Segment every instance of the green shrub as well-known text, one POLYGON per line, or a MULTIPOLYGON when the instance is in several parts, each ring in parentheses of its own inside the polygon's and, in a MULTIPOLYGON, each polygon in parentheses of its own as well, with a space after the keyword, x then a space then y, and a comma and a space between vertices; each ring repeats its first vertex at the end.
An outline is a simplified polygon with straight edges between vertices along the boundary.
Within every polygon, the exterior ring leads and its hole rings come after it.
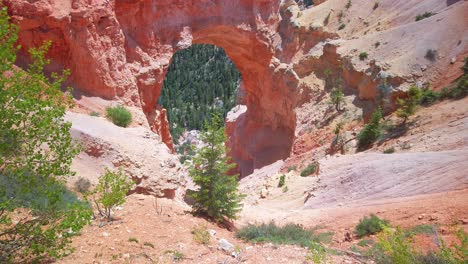
POLYGON ((91 187, 91 184, 89 180, 83 177, 79 177, 79 178, 75 183, 75 188, 78 192, 83 193, 84 193, 88 192, 90 187, 91 187))
POLYGON ((287 186, 284 186, 282 189, 283 194, 284 193, 289 191, 287 190, 289 190, 287 186))
POLYGON ((300 176, 305 177, 310 175, 316 172, 317 167, 317 163, 315 162, 310 164, 307 167, 302 170, 300 176))
POLYGON ((333 87, 330 93, 330 99, 329 103, 335 106, 336 111, 341 111, 341 110, 340 106, 345 103, 344 94, 341 88, 333 87))
POLYGON ((174 261, 177 262, 181 261, 185 258, 184 254, 176 250, 168 250, 164 252, 166 253, 164 254, 171 254, 173 258, 174 261))
POLYGON ((134 237, 130 237, 128 240, 128 242, 140 243, 139 242, 139 240, 138 239, 134 237))
POLYGON ((432 225, 416 225, 418 226, 414 226, 408 230, 409 233, 414 234, 432 234, 434 233, 434 229, 432 225))
POLYGON ((381 43, 378 41, 374 43, 374 47, 377 48, 379 47, 381 43))
POLYGON ((358 244, 358 245, 362 247, 366 247, 373 244, 375 242, 371 239, 363 239, 359 241, 358 244))
POLYGON ((100 113, 95 111, 91 111, 93 112, 90 112, 90 116, 99 117, 100 115, 100 113))
POLYGON ((434 62, 437 58, 437 50, 433 49, 428 49, 426 52, 425 56, 424 57, 432 62, 434 62))
POLYGON ((362 62, 363 61, 368 58, 368 53, 366 52, 362 52, 359 54, 359 58, 362 62))
POLYGON ((393 147, 389 148, 388 148, 383 151, 384 154, 391 154, 395 152, 395 148, 393 147))
POLYGON ((430 12, 426 12, 422 14, 416 16, 415 21, 419 21, 432 16, 436 14, 431 12, 430 12))
POLYGON ((155 248, 154 244, 150 242, 144 242, 144 244, 143 245, 148 247, 155 248))
POLYGON ((321 242, 318 236, 314 235, 313 230, 306 229, 300 225, 292 224, 287 224, 283 226, 277 226, 273 221, 268 224, 254 225, 250 224, 246 226, 239 229, 236 234, 237 237, 243 240, 252 242, 256 243, 263 242, 271 242, 275 244, 292 244, 307 247, 311 246, 315 242, 321 242))
POLYGON ((369 147, 379 138, 381 134, 382 126, 381 122, 382 116, 381 110, 379 107, 372 115, 370 121, 361 131, 358 135, 357 137, 358 141, 358 149, 364 149, 369 147))
POLYGON ((439 100, 441 96, 440 93, 437 92, 429 89, 425 89, 423 90, 422 91, 422 96, 421 94, 420 104, 426 106, 432 105, 433 104, 439 100))
POLYGON ((107 220, 111 220, 111 212, 113 208, 120 205, 124 203, 127 194, 133 186, 135 184, 131 181, 128 181, 126 175, 120 170, 116 172, 110 171, 107 167, 104 173, 99 178, 99 182, 94 190, 91 194, 93 197, 94 202, 101 216, 107 218, 107 220))
POLYGON ((359 221, 359 222, 355 229, 355 233, 359 236, 357 237, 362 237, 368 235, 376 234, 378 232, 382 231, 384 227, 388 225, 388 222, 379 218, 375 215, 371 214, 369 218, 365 217, 359 221))
POLYGON ((323 22, 323 23, 325 26, 328 25, 331 13, 330 11, 327 16, 325 18, 323 22))
POLYGON ((346 9, 349 9, 352 5, 352 4, 351 0, 348 0, 347 4, 345 6, 346 9))
POLYGON ((340 24, 340 27, 339 25, 338 30, 341 30, 345 28, 345 24, 340 24))
POLYGON ((379 2, 375 2, 374 7, 373 5, 373 10, 376 10, 379 6, 379 2))
POLYGON ((193 240, 198 243, 204 245, 209 245, 211 237, 206 227, 199 227, 201 228, 196 228, 192 230, 193 240))
POLYGON ((326 263, 327 261, 327 251, 325 247, 320 243, 314 242, 313 241, 309 247, 309 253, 306 257, 306 261, 307 260, 311 261, 316 264, 326 263))
POLYGON ((290 166, 287 168, 288 172, 293 171, 295 171, 297 168, 297 166, 295 165, 291 166, 290 166))
POLYGON ((283 187, 285 184, 285 175, 283 175, 285 174, 281 175, 278 183, 278 187, 283 187))
POLYGON ((124 107, 120 105, 113 107, 107 107, 106 110, 106 116, 116 125, 122 127, 127 127, 132 121, 132 114, 124 107))
POLYGON ((405 99, 397 98, 397 103, 399 107, 396 111, 396 115, 401 118, 403 119, 403 124, 405 124, 408 118, 414 114, 417 109, 418 106, 422 97, 422 90, 415 86, 411 86, 407 94, 409 96, 405 99))

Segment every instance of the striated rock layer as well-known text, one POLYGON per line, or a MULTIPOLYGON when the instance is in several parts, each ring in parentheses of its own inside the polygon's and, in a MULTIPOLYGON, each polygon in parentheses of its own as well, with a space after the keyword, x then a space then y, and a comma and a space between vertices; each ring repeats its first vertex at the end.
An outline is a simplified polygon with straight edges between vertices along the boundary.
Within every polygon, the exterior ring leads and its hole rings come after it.
MULTIPOLYGON (((53 44, 49 53, 53 63, 47 70, 72 69, 69 84, 82 93, 120 101, 141 108, 147 118, 149 127, 161 136, 163 142, 172 150, 172 143, 165 111, 157 104, 165 74, 175 52, 196 43, 212 44, 223 48, 241 73, 245 93, 242 100, 243 110, 228 119, 227 130, 232 156, 243 176, 258 168, 289 156, 294 139, 296 125, 305 121, 296 119, 295 109, 298 105, 311 100, 311 92, 313 84, 328 77, 323 75, 326 68, 333 71, 333 78, 342 78, 346 87, 356 89, 360 99, 374 101, 379 95, 377 85, 390 82, 395 91, 409 86, 401 84, 431 80, 425 75, 443 76, 449 72, 455 73, 452 79, 458 76, 462 54, 467 54, 466 37, 455 39, 447 45, 440 45, 439 55, 450 54, 427 66, 422 54, 430 47, 423 47, 411 54, 412 43, 428 34, 430 45, 437 45, 450 38, 449 31, 459 35, 465 31, 466 20, 458 18, 468 6, 464 0, 452 5, 430 0, 437 16, 414 24, 414 14, 405 15, 405 20, 400 20, 398 12, 391 12, 387 24, 376 23, 381 16, 397 7, 389 0, 382 0, 377 11, 373 9, 374 4, 364 0, 355 0, 350 8, 345 8, 346 1, 330 0, 310 9, 301 11, 294 0, 231 0, 227 1, 211 0, 188 1, 170 0, 5 0, 14 21, 20 26, 19 43, 23 46, 18 65, 27 62, 26 50, 39 45, 45 40, 52 40, 53 44), (367 50, 370 55, 369 63, 354 59, 359 49, 367 50), (382 40, 393 36, 400 31, 404 31, 400 36, 408 36, 408 45, 403 45, 405 38, 394 42, 382 40), (437 24, 438 31, 417 29, 434 24, 435 19, 442 22, 437 24), (343 31, 339 29, 343 14, 349 23, 343 31), (387 47, 401 48, 402 52, 389 52, 387 47), (445 65, 455 56, 456 60, 450 68, 445 65), (382 51, 374 54, 379 40, 382 51), (417 67, 428 67, 428 71, 420 72, 417 67), (392 77, 382 77, 383 70, 392 77), (336 41, 341 35, 346 41, 336 41), (389 66, 382 62, 394 62, 389 66)), ((428 8, 419 0, 399 1, 407 3, 405 9, 422 12, 428 8)), ((330 88, 319 85, 322 92, 330 88)))

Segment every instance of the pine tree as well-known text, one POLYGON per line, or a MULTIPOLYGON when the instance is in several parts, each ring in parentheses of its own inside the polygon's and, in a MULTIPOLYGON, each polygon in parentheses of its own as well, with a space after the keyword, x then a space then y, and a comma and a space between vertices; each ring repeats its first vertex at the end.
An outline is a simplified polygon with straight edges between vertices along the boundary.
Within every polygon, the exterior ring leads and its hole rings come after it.
POLYGON ((371 146, 381 135, 382 126, 381 122, 382 116, 382 112, 380 108, 378 108, 372 115, 370 120, 368 124, 364 127, 357 137, 358 139, 358 149, 365 149, 371 146))
POLYGON ((408 98, 404 99, 398 98, 396 103, 400 106, 399 107, 396 112, 397 116, 403 119, 402 124, 403 125, 405 125, 408 118, 414 114, 420 101, 422 96, 422 90, 415 86, 411 86, 408 92, 408 98))
POLYGON ((189 172, 195 184, 200 188, 195 191, 191 191, 187 194, 195 201, 193 207, 195 212, 205 214, 217 221, 225 221, 227 219, 235 219, 237 213, 242 209, 242 204, 240 203, 244 196, 238 193, 237 189, 239 185, 237 181, 238 175, 230 176, 226 173, 237 165, 233 163, 229 163, 230 159, 226 154, 227 151, 224 145, 226 138, 222 120, 220 114, 216 112, 212 115, 211 122, 206 122, 206 131, 201 134, 201 139, 206 145, 197 151, 189 172))
POLYGON ((343 104, 344 104, 344 94, 340 88, 338 88, 334 87, 331 91, 330 96, 331 96, 330 100, 331 102, 335 107, 336 111, 340 112, 340 105, 343 104))

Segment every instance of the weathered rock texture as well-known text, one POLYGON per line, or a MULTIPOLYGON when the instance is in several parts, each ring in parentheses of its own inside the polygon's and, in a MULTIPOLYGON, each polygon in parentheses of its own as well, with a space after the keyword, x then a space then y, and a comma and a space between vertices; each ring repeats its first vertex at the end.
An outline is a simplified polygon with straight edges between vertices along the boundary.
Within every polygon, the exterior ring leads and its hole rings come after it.
MULTIPOLYGON (((467 54, 466 34, 467 22, 464 18, 468 5, 466 1, 449 1, 389 0, 379 1, 379 9, 373 10, 374 3, 364 0, 354 0, 351 8, 345 8, 346 1, 330 0, 302 12, 293 0, 232 0, 228 1, 206 0, 195 1, 167 0, 6 0, 14 22, 20 25, 20 42, 23 54, 27 49, 49 39, 54 42, 49 54, 54 62, 48 70, 71 69, 70 84, 84 93, 119 100, 129 105, 140 107, 146 116, 150 127, 172 148, 165 112, 157 104, 165 74, 174 53, 195 43, 213 44, 223 48, 242 74, 245 95, 242 102, 248 109, 228 125, 229 142, 234 160, 239 164, 241 172, 245 175, 262 166, 289 155, 294 139, 296 125, 305 120, 296 120, 295 106, 311 100, 311 86, 326 78, 323 74, 327 66, 333 69, 334 77, 343 79, 345 88, 356 88, 361 100, 375 100, 379 93, 377 86, 383 82, 380 70, 388 71, 392 78, 388 79, 394 90, 407 87, 401 83, 415 83, 420 80, 428 82, 452 72, 449 82, 457 77, 463 56, 467 54), (427 48, 438 48, 438 62, 429 62, 423 58, 427 48), (414 16, 425 11, 437 12, 435 16, 415 24, 414 16), (369 54, 369 60, 359 61, 356 56, 365 49, 369 54), (457 61, 450 68, 445 65, 455 56, 457 61), (345 30, 338 30, 338 26, 347 23, 345 30), (329 40, 343 37, 344 41, 329 40), (381 46, 373 47, 378 40, 381 46), (379 19, 385 14, 385 20, 379 19)), ((26 56, 20 56, 19 65, 27 61, 26 56)), ((321 83, 318 88, 326 92, 321 83)))
POLYGON ((82 177, 89 179, 93 185, 97 183, 99 175, 104 172, 105 168, 115 169, 119 168, 137 184, 132 192, 152 195, 157 197, 180 198, 185 191, 186 180, 184 171, 178 160, 161 141, 160 136, 143 127, 122 128, 115 125, 101 117, 93 117, 86 114, 67 113, 66 120, 72 123, 71 134, 83 147, 83 151, 73 161, 72 168, 82 177))

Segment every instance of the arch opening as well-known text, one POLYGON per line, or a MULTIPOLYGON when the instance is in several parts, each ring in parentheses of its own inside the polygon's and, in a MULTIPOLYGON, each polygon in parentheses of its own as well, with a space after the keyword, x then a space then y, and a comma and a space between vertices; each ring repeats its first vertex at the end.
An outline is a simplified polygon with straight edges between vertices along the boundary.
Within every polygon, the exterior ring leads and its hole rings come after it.
POLYGON ((189 146, 198 144, 198 133, 204 130, 204 125, 214 112, 221 112, 224 118, 230 110, 240 101, 240 94, 239 89, 241 81, 241 75, 232 61, 228 58, 223 49, 213 45, 203 44, 194 44, 187 48, 177 51, 172 58, 163 82, 161 94, 158 101, 159 105, 166 109, 172 138, 175 145, 175 149, 183 161, 188 158, 189 146))

